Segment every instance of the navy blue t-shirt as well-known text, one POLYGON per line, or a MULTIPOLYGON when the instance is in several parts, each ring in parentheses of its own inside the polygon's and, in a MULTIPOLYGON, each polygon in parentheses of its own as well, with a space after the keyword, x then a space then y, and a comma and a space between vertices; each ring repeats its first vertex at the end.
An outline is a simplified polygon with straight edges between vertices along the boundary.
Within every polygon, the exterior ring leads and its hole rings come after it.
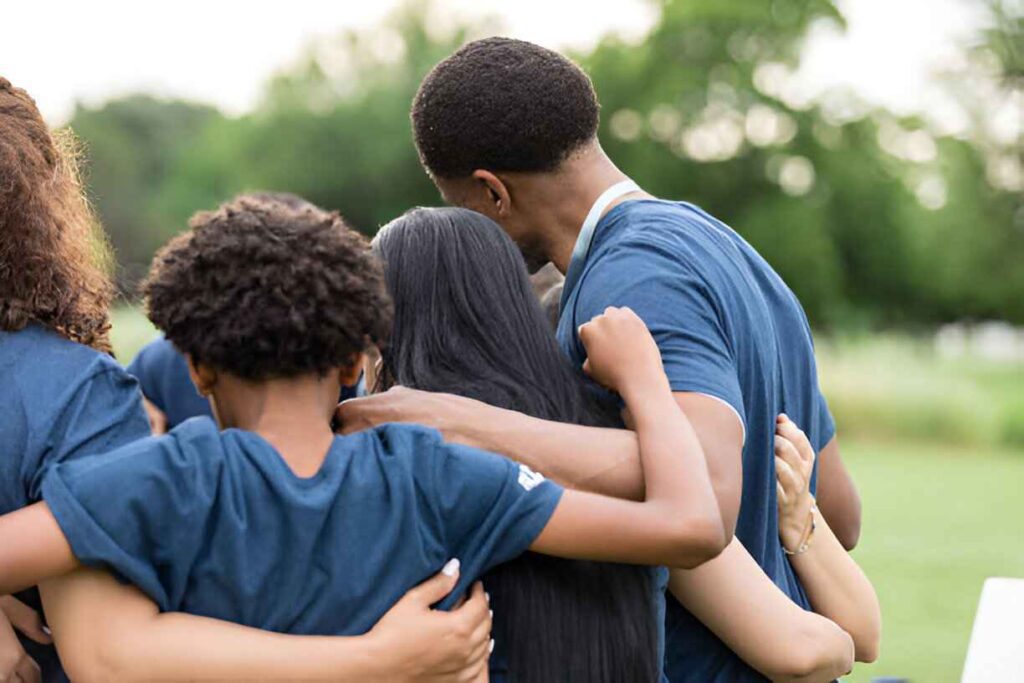
MULTIPOLYGON (((166 415, 168 431, 192 417, 204 416, 213 417, 209 401, 198 393, 190 377, 186 358, 167 340, 161 336, 142 348, 127 368, 129 373, 138 379, 145 397, 166 415)), ((365 381, 361 378, 357 387, 342 387, 340 401, 365 394, 365 381)))
POLYGON ((171 343, 161 336, 148 344, 140 350, 128 367, 128 372, 138 379, 145 397, 166 415, 168 431, 191 417, 202 416, 213 417, 209 401, 198 393, 190 377, 186 359, 171 343))
MULTIPOLYGON (((0 497, 0 515, 39 501, 44 472, 52 465, 111 450, 149 435, 149 425, 143 409, 138 385, 112 357, 70 341, 39 325, 33 324, 18 332, 0 332, 0 497)), ((45 682, 65 680, 54 649, 22 639, 28 653, 40 664, 45 682)), ((40 607, 38 592, 33 589, 17 596, 36 609, 40 607)))
MULTIPOLYGON (((559 343, 574 362, 582 364, 586 354, 577 336, 577 327, 611 306, 629 306, 645 321, 658 345, 673 392, 698 392, 719 399, 735 411, 744 425, 743 486, 736 535, 771 579, 801 607, 810 608, 806 596, 782 550, 778 534, 773 446, 776 415, 785 412, 805 431, 817 451, 834 436, 834 423, 818 385, 811 333, 801 304, 768 263, 732 229, 691 204, 654 200, 620 202, 599 221, 579 282, 567 297, 558 328, 559 343)), ((672 682, 763 680, 671 596, 666 605, 665 658, 667 675, 672 682)))
POLYGON ((444 443, 437 431, 413 425, 387 425, 348 436, 337 436, 318 474, 300 479, 269 443, 254 433, 232 429, 221 432, 208 418, 193 418, 165 436, 145 439, 102 457, 81 460, 53 468, 43 484, 43 494, 79 561, 110 568, 145 591, 164 611, 183 611, 274 631, 298 634, 353 635, 366 633, 405 592, 437 572, 449 558, 459 558, 463 566, 458 586, 440 605, 448 607, 485 571, 524 552, 551 518, 563 489, 505 458, 468 447, 444 443))

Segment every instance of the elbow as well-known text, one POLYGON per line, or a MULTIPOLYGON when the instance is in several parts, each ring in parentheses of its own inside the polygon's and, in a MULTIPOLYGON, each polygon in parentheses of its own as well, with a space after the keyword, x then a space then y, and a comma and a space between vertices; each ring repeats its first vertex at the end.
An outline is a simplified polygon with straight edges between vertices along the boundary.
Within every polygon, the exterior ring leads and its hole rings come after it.
POLYGON ((141 680, 137 674, 128 664, 119 648, 114 643, 106 644, 94 642, 92 647, 78 649, 73 656, 65 658, 62 654, 62 663, 70 680, 86 683, 103 683, 109 681, 115 681, 130 683, 141 680))
POLYGON ((715 558, 721 554, 730 541, 723 526, 721 518, 717 513, 689 520, 671 532, 669 542, 672 552, 671 561, 664 563, 668 566, 686 569, 692 569, 715 558))
POLYGON ((874 619, 852 634, 854 644, 856 661, 864 663, 871 663, 878 660, 881 643, 881 621, 880 614, 876 614, 874 619))
POLYGON ((95 652, 89 655, 66 658, 62 657, 62 663, 69 680, 78 681, 85 683, 99 683, 103 681, 125 680, 123 674, 115 667, 110 667, 104 657, 95 652))
POLYGON ((855 643, 855 661, 863 663, 873 663, 878 659, 880 647, 880 639, 877 639, 869 643, 855 643))
POLYGON ((858 543, 861 531, 861 522, 859 514, 853 519, 845 520, 834 528, 833 532, 845 550, 852 551, 858 543))
POLYGON ((780 660, 775 661, 770 670, 761 672, 774 681, 833 680, 850 672, 853 668, 855 644, 851 636, 836 624, 818 615, 814 615, 801 630, 799 638, 802 647, 789 649, 780 660))

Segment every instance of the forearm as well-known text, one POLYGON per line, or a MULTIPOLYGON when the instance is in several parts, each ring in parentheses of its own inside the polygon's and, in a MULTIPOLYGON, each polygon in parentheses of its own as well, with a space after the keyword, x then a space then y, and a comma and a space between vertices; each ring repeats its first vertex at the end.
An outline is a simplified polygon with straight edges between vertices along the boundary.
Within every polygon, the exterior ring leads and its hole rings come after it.
POLYGON ((371 636, 350 637, 292 636, 251 629, 228 623, 184 614, 171 613, 158 615, 123 632, 107 644, 109 680, 136 681, 159 679, 168 680, 254 680, 261 679, 315 681, 391 681, 383 653, 377 652, 371 636))
POLYGON ((797 573, 815 611, 836 622, 853 637, 857 661, 873 661, 877 658, 881 631, 881 615, 878 599, 872 584, 857 564, 839 542, 820 512, 814 511, 816 529, 809 547, 803 554, 790 556, 791 564, 797 573))
POLYGON ((513 411, 480 404, 477 415, 467 419, 461 427, 466 441, 477 447, 499 453, 523 463, 566 487, 631 500, 643 500, 645 491, 644 473, 640 463, 638 441, 635 433, 629 430, 583 426, 539 419, 513 411))
MULTIPOLYGON (((664 374, 659 374, 655 380, 632 385, 623 391, 623 397, 633 419, 639 445, 641 466, 646 480, 645 504, 656 509, 658 513, 680 525, 678 532, 682 538, 694 539, 691 546, 679 549, 693 554, 697 564, 719 554, 725 546, 725 532, 702 446, 694 428, 676 402, 664 374)), ((683 567, 696 566, 688 559, 671 565, 683 567)))
POLYGON ((829 681, 847 673, 852 666, 853 645, 849 636, 828 619, 801 609, 771 581, 738 540, 734 539, 720 556, 692 570, 672 570, 670 580, 670 591, 681 604, 714 633, 747 664, 771 680, 806 681, 829 681))
POLYGON ((150 600, 130 586, 122 586, 106 573, 95 570, 81 570, 41 586, 44 604, 62 661, 74 680, 107 680, 130 681, 153 680, 248 680, 361 681, 390 680, 385 658, 370 637, 347 638, 303 637, 266 632, 206 618, 174 613, 161 614, 150 600))
POLYGON ((33 586, 42 581, 70 572, 78 566, 78 562, 60 528, 46 503, 37 503, 0 516, 0 595, 13 594, 33 586))
POLYGON ((818 473, 817 500, 818 506, 837 538, 846 550, 852 550, 858 542, 861 529, 861 501, 855 484, 842 459, 837 438, 833 437, 818 455, 818 473))

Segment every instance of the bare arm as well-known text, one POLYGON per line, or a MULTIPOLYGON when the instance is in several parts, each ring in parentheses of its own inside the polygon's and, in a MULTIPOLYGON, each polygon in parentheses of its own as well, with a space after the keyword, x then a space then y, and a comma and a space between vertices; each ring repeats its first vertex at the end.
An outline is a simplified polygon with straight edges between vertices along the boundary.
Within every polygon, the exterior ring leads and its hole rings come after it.
POLYGON ((834 436, 818 455, 818 471, 817 504, 822 514, 829 524, 837 538, 846 550, 852 550, 858 542, 861 528, 861 501, 856 487, 841 457, 838 441, 834 436))
POLYGON ((62 575, 80 566, 67 540, 46 503, 42 502, 0 516, 0 595, 12 594, 31 587, 44 580, 62 575))
POLYGON ((86 681, 207 680, 397 681, 420 680, 445 681, 474 681, 486 670, 490 623, 487 604, 478 583, 468 604, 451 613, 430 611, 430 605, 444 597, 454 586, 458 576, 438 576, 410 592, 367 635, 355 637, 292 636, 253 629, 208 618, 176 613, 160 613, 154 603, 134 587, 120 584, 104 571, 83 568, 40 586, 45 606, 62 661, 72 679, 86 681))
POLYGON ((851 634, 855 645, 856 660, 868 662, 877 659, 881 634, 881 613, 877 596, 870 581, 834 535, 823 515, 815 507, 808 486, 814 461, 814 451, 805 434, 791 421, 781 415, 777 424, 775 451, 778 480, 778 498, 781 539, 784 547, 793 553, 789 559, 801 582, 815 611, 831 619, 851 634))
POLYGON ((671 572, 669 589, 679 602, 714 633, 747 664, 773 681, 831 681, 849 672, 853 663, 853 643, 849 635, 829 619, 800 608, 771 581, 738 540, 734 539, 720 556, 692 570, 675 570, 671 572))
POLYGON ((579 329, 589 357, 583 368, 604 386, 621 394, 635 422, 642 470, 648 475, 644 502, 633 502, 572 490, 566 491, 549 522, 530 548, 535 551, 564 557, 689 567, 695 566, 722 552, 725 534, 700 441, 672 395, 655 342, 640 319, 629 309, 610 308, 579 329))
MULTIPOLYGON (((645 482, 637 434, 630 430, 588 427, 539 419, 463 397, 425 392, 398 387, 379 395, 347 401, 339 406, 338 415, 345 434, 388 422, 412 422, 436 427, 449 440, 502 454, 525 464, 568 488, 637 501, 645 497, 645 482)), ((726 534, 731 539, 738 513, 742 483, 741 459, 743 427, 735 413, 718 400, 702 394, 675 392, 674 397, 700 442, 726 534)))

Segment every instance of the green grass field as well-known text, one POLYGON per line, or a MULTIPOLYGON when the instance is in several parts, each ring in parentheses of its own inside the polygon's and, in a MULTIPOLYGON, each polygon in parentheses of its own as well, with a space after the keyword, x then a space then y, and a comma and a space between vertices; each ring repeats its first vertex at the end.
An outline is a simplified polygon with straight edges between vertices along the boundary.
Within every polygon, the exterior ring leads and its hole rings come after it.
POLYGON ((843 443, 843 452, 862 494, 864 517, 861 543, 853 554, 875 584, 883 609, 883 638, 881 658, 873 665, 858 665, 849 681, 869 681, 873 676, 899 675, 921 683, 941 683, 959 680, 983 579, 992 576, 1024 576, 1024 498, 1020 494, 1024 478, 1024 452, 982 450, 966 452, 927 445, 855 441, 843 443))
MULTIPOLYGON (((940 360, 925 341, 889 336, 856 340, 842 339, 819 343, 820 375, 839 427, 843 452, 861 492, 864 512, 863 534, 855 556, 875 584, 883 607, 884 632, 881 658, 873 665, 859 665, 847 680, 861 682, 882 675, 902 676, 921 683, 958 682, 983 581, 990 576, 1024 576, 1024 449, 1024 366, 991 363, 975 359, 940 360)), ((125 363, 156 333, 137 309, 123 308, 114 313, 114 343, 119 359, 125 363)))

